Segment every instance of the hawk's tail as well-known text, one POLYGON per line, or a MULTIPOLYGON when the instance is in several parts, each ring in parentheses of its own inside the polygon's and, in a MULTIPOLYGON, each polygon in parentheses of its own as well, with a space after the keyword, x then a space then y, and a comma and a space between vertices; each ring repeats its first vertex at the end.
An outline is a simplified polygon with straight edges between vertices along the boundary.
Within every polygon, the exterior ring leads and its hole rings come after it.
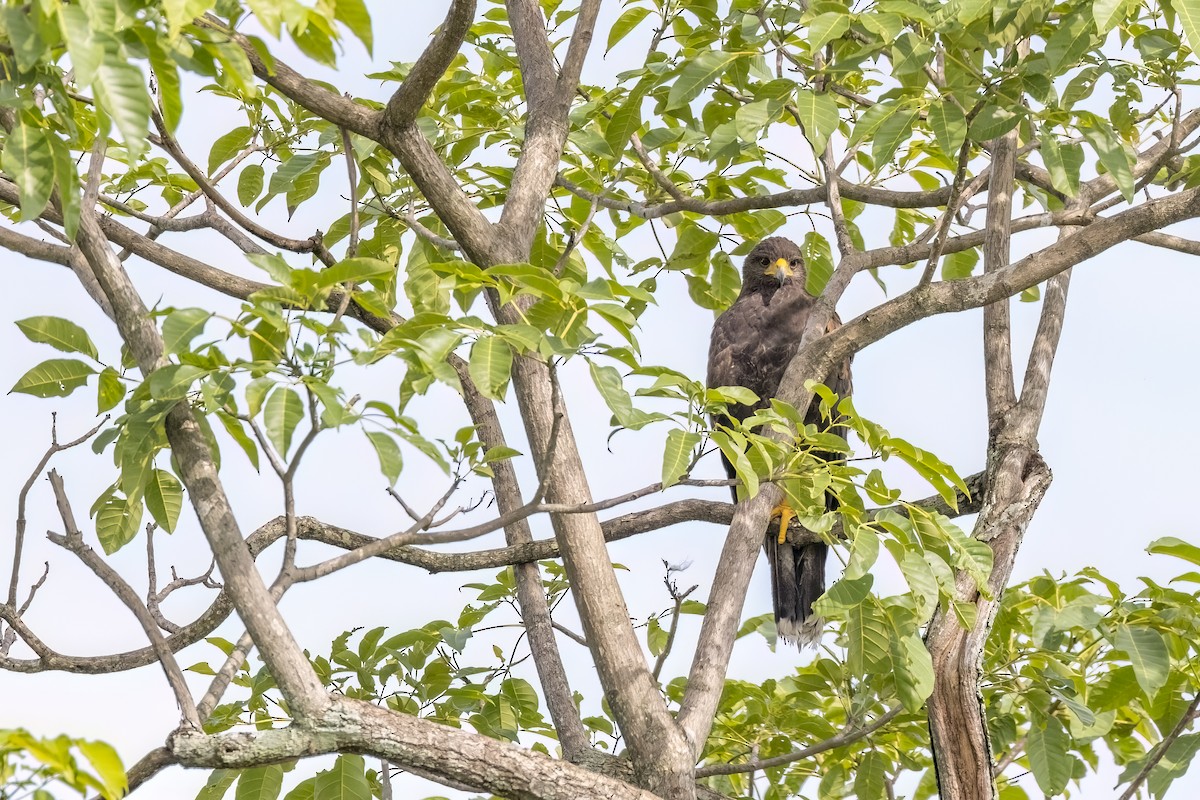
POLYGON ((825 622, 813 613, 813 603, 825 592, 825 566, 828 548, 824 543, 818 543, 797 547, 785 543, 779 545, 777 535, 768 532, 765 545, 771 567, 774 614, 779 637, 785 641, 803 647, 819 640, 825 622))

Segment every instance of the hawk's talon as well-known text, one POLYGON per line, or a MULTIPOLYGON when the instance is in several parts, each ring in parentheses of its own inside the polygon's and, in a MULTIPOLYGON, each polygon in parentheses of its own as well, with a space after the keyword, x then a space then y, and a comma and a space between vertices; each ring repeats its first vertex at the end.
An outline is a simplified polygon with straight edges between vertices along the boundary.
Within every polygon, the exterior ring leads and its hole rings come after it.
POLYGON ((795 512, 785 499, 779 503, 771 512, 771 518, 778 516, 780 520, 779 525, 778 544, 785 544, 789 523, 795 516, 795 512))

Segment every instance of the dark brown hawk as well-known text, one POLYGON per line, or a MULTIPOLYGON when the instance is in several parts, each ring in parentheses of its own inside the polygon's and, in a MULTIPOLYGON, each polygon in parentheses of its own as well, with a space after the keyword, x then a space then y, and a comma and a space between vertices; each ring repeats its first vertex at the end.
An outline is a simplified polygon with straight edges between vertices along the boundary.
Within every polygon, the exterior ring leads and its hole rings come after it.
MULTIPOLYGON (((800 343, 815 298, 806 292, 806 270, 800 247, 784 237, 770 237, 759 242, 744 260, 742 289, 736 300, 715 322, 710 343, 707 380, 709 386, 740 386, 752 390, 761 400, 753 407, 735 403, 727 408, 730 415, 742 421, 758 409, 767 407, 800 343)), ((770 565, 775 620, 780 638, 803 645, 818 639, 822 624, 813 614, 812 604, 825 592, 825 565, 828 547, 823 543, 794 547, 781 540, 792 511, 782 507, 775 511, 781 518, 781 536, 766 535, 764 544, 770 565)), ((845 361, 823 382, 842 397, 851 393, 850 360, 845 361)), ((806 423, 822 424, 817 401, 812 404, 805 417, 806 423)), ((728 475, 735 478, 732 463, 723 458, 728 475)), ((830 323, 830 331, 842 324, 835 314, 830 323)), ((835 502, 831 495, 827 501, 831 509, 835 502)))

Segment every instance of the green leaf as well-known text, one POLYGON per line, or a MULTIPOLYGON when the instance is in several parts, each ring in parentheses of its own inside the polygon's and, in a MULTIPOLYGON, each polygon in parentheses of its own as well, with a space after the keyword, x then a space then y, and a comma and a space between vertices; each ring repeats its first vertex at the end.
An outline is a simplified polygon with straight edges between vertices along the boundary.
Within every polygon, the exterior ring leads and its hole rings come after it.
POLYGON ((854 795, 859 800, 882 800, 886 797, 887 763, 882 754, 875 750, 871 750, 864 754, 859 762, 854 781, 854 795))
POLYGON ((666 109, 671 110, 684 106, 700 95, 703 91, 726 71, 732 63, 741 56, 737 53, 709 50, 686 62, 670 89, 666 109))
POLYGON ((966 136, 967 127, 964 113, 956 103, 946 97, 928 107, 928 120, 940 148, 947 157, 956 161, 966 136))
POLYGON ((662 469, 662 487, 665 489, 677 483, 690 467, 694 450, 701 440, 700 434, 674 427, 667 436, 662 469))
POLYGON ((1046 60, 1053 75, 1061 74, 1062 69, 1072 67, 1094 45, 1094 35, 1093 28, 1083 13, 1071 13, 1065 15, 1046 42, 1045 49, 1046 60))
POLYGON ((253 379, 246 387, 245 393, 248 415, 252 418, 256 417, 262 408, 263 403, 268 393, 275 385, 274 379, 269 376, 253 379))
POLYGON ((486 335, 475 342, 470 351, 468 367, 469 374, 481 393, 490 398, 502 400, 510 377, 513 358, 511 349, 507 341, 502 337, 494 335, 486 335))
POLYGON ((248 164, 242 170, 238 178, 237 192, 239 201, 243 207, 248 207, 260 196, 264 185, 264 168, 259 164, 248 164))
POLYGON ((171 364, 155 370, 151 375, 149 381, 149 388, 151 396, 158 400, 169 401, 182 400, 190 390, 193 383, 208 372, 203 368, 192 365, 171 364))
POLYGON ((192 340, 203 332, 208 320, 212 317, 212 313, 206 310, 198 308, 186 308, 173 311, 165 318, 162 328, 162 334, 166 351, 170 353, 177 354, 187 351, 192 340))
POLYGON ((899 637, 893 637, 891 641, 891 652, 894 671, 893 675, 901 701, 909 712, 916 713, 922 709, 933 691, 935 674, 931 656, 923 641, 916 634, 899 637))
POLYGON ((356 257, 343 260, 326 269, 319 273, 317 283, 319 287, 326 288, 349 282, 360 283, 368 280, 387 277, 395 273, 395 267, 380 259, 365 257, 356 257))
POLYGON ((877 129, 872 146, 872 157, 875 163, 875 168, 877 172, 885 165, 889 163, 901 143, 909 139, 912 127, 917 117, 916 109, 898 111, 882 121, 877 129))
POLYGON ((1052 185, 1056 189, 1069 197, 1074 197, 1078 192, 1079 187, 1080 169, 1084 160, 1082 147, 1077 144, 1061 144, 1053 133, 1043 128, 1039 135, 1042 159, 1050 174, 1052 185))
POLYGON ((298 784, 285 796, 284 800, 314 800, 317 775, 304 780, 298 784))
POLYGON ((220 136, 211 147, 208 161, 207 174, 211 176, 224 164, 233 158, 248 145, 253 134, 253 129, 247 126, 239 126, 220 136))
POLYGON ((983 107, 970 124, 970 133, 973 140, 979 142, 986 142, 1001 136, 1014 128, 1020 121, 1022 117, 1020 113, 1012 108, 992 104, 988 104, 983 107))
POLYGON ((731 305, 736 299, 741 287, 741 275, 725 252, 717 252, 712 259, 712 270, 710 278, 710 291, 718 308, 724 309, 731 305))
POLYGON ((1170 659, 1165 640, 1157 630, 1145 627, 1122 624, 1116 628, 1113 644, 1116 649, 1125 651, 1129 658, 1139 685, 1148 699, 1152 699, 1166 683, 1170 673, 1170 659))
POLYGON ((139 68, 132 63, 114 58, 105 58, 98 67, 95 88, 99 107, 111 117, 121 135, 125 145, 131 156, 138 157, 146 151, 148 138, 148 124, 151 108, 151 102, 147 91, 145 78, 139 68))
POLYGON ((1190 48, 1195 53, 1200 54, 1200 0, 1172 0, 1172 5, 1181 23, 1190 48))
POLYGON ((24 393, 43 398, 52 397, 65 397, 81 386, 85 385, 89 376, 96 373, 96 369, 77 359, 51 359, 41 363, 24 374, 12 388, 10 392, 24 393))
POLYGON ((179 71, 177 66, 150 29, 138 29, 138 33, 146 48, 156 87, 164 123, 169 131, 173 132, 177 130, 183 111, 183 104, 179 71))
POLYGON ((739 138, 748 143, 756 142, 761 131, 773 121, 777 112, 782 106, 779 102, 771 99, 765 99, 748 103, 738 108, 735 114, 735 126, 739 138))
POLYGON ((1073 759, 1069 756, 1070 738, 1056 717, 1050 716, 1034 720, 1029 729, 1026 749, 1030 766, 1039 787, 1047 796, 1055 796, 1063 792, 1072 775, 1073 759))
POLYGON ((23 72, 30 72, 37 66, 37 62, 45 55, 46 45, 36 26, 33 24, 34 18, 26 8, 7 6, 1 9, 4 29, 7 41, 16 60, 17 68, 23 72))
POLYGON ((73 240, 77 233, 81 206, 81 197, 79 177, 76 165, 68 146, 64 141, 56 137, 50 137, 55 166, 55 179, 59 194, 59 199, 62 209, 64 232, 73 240))
POLYGON ((837 581, 818 602, 823 610, 817 612, 827 616, 840 618, 850 609, 861 604, 869 596, 873 581, 873 577, 868 574, 856 579, 850 580, 844 578, 837 581))
POLYGON ((844 615, 846 620, 845 633, 847 644, 847 664, 855 675, 863 675, 887 669, 890 664, 891 637, 887 618, 885 613, 874 598, 867 598, 856 605, 849 607, 844 615))
POLYGON ((944 256, 942 267, 942 280, 957 280, 970 277, 979 260, 979 251, 973 248, 944 256))
POLYGON ((365 775, 365 762, 362 756, 354 755, 339 755, 332 770, 320 773, 315 783, 314 800, 371 800, 370 788, 365 775))
POLYGON ((841 37, 849 31, 850 23, 850 16, 843 10, 823 13, 814 18, 810 24, 807 37, 810 51, 815 53, 826 44, 841 37))
POLYGON ((403 463, 401 452, 398 445, 392 436, 385 432, 377 431, 363 431, 375 450, 379 461, 381 470, 385 477, 389 480, 389 484, 394 486, 402 470, 403 463))
POLYGON ((635 28, 650 13, 650 9, 645 7, 632 7, 622 13, 610 28, 605 53, 609 51, 635 28))
POLYGON ((620 372, 612 366, 603 366, 589 360, 589 368, 593 381, 618 424, 624 426, 634 420, 635 412, 629 392, 625 390, 620 372))
POLYGON ((297 426, 304 416, 304 404, 299 394, 292 388, 285 386, 277 386, 268 397, 264 409, 264 421, 268 438, 280 456, 286 458, 297 426))
POLYGON ((101 741, 75 740, 75 745, 92 765, 103 786, 101 795, 107 800, 118 800, 125 795, 128 787, 126 772, 118 755, 113 747, 101 741))
POLYGON ((244 429, 242 421, 236 417, 223 411, 217 411, 216 415, 228 433, 246 454, 256 471, 259 469, 259 458, 257 442, 251 438, 244 429))
POLYGON ((94 79, 96 71, 104 55, 103 44, 93 35, 87 12, 80 6, 63 4, 58 6, 61 31, 65 40, 77 81, 83 85, 90 85, 94 79))
POLYGON ((37 316, 18 321, 16 325, 30 341, 48 344, 59 351, 81 353, 94 359, 98 358, 97 350, 86 331, 80 326, 68 320, 51 316, 37 316))
POLYGON ((235 795, 235 800, 274 800, 278 797, 281 790, 283 774, 283 767, 277 764, 246 769, 241 773, 235 795))
POLYGON ((814 231, 809 231, 805 236, 802 243, 802 250, 805 260, 806 282, 806 291, 814 297, 819 296, 823 291, 829 279, 833 275, 834 266, 830 244, 822 235, 814 231))
POLYGON ((1085 114, 1081 113, 1078 125, 1080 133, 1097 154, 1101 162, 1112 177, 1127 202, 1132 203, 1134 199, 1134 182, 1129 155, 1109 122, 1089 113, 1085 114))
POLYGON ((745 437, 735 433, 728 433, 724 431, 714 431, 711 435, 712 441, 718 446, 725 457, 733 466, 736 477, 743 483, 737 490, 739 498, 747 499, 756 495, 759 488, 759 479, 745 452, 745 437))
POLYGON ((1163 537, 1153 541, 1146 549, 1149 554, 1164 554, 1183 559, 1195 565, 1200 565, 1200 547, 1175 537, 1163 537))
MULTIPOLYGON (((644 83, 639 82, 612 115, 604 131, 605 140, 613 153, 612 159, 614 163, 621 159, 632 136, 641 126, 641 110, 646 88, 644 83)), ((635 11, 646 9, 634 8, 635 11)))
MULTIPOLYGON (((905 31, 892 44, 891 51, 892 71, 894 75, 901 77, 908 77, 920 74, 930 62, 932 55, 932 48, 925 38, 912 31, 905 31)), ((925 79, 923 74, 920 78, 920 83, 924 85, 925 79)))
POLYGON ((45 209, 54 185, 54 156, 48 133, 39 126, 31 114, 22 113, 17 124, 9 134, 0 153, 0 167, 17 184, 22 221, 37 219, 45 209))
POLYGON ((1119 14, 1123 11, 1123 7, 1128 4, 1129 0, 1095 0, 1092 5, 1092 12, 1097 31, 1101 35, 1106 34, 1116 23, 1119 14))
POLYGON ((157 524, 169 533, 174 532, 182 509, 183 493, 181 484, 171 473, 158 469, 154 469, 146 485, 144 498, 147 509, 157 524))
POLYGON ((139 500, 130 501, 114 495, 109 497, 97 512, 95 525, 98 538, 105 553, 111 555, 133 540, 138 532, 143 512, 143 503, 139 500))
POLYGON ((802 89, 796 92, 795 103, 806 137, 813 146, 815 154, 819 156, 824 152, 829 138, 837 129, 840 121, 837 102, 831 93, 818 93, 802 89))
POLYGON ((107 367, 99 373, 98 386, 98 413, 106 412, 117 406, 125 396, 125 387, 116 370, 111 367, 107 367))
POLYGON ((372 23, 369 12, 363 0, 337 0, 335 7, 335 18, 346 26, 360 41, 364 46, 369 54, 373 54, 373 40, 372 23))
POLYGON ((196 800, 221 800, 240 774, 240 770, 232 769, 216 769, 211 772, 205 785, 196 796, 196 800))

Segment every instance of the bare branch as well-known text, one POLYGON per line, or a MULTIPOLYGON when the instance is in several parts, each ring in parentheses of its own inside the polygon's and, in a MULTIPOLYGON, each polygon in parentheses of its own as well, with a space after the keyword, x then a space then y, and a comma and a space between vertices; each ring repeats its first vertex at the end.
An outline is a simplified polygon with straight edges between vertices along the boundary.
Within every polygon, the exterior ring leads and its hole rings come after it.
POLYGON ((438 81, 442 78, 462 44, 474 19, 476 8, 476 0, 453 0, 442 25, 422 54, 413 65, 405 79, 389 100, 386 109, 385 123, 397 129, 412 124, 438 81))
MULTIPOLYGON (((602 207, 622 211, 647 220, 655 219, 686 211, 713 216, 721 216, 745 211, 810 205, 823 202, 828 194, 824 186, 718 200, 691 198, 655 204, 648 204, 590 191, 563 175, 555 177, 555 184, 578 196, 597 203, 602 207)), ((951 186, 929 191, 897 191, 857 184, 838 178, 838 190, 842 197, 869 204, 892 208, 925 208, 945 205, 950 196, 951 186)))
MULTIPOLYGON (((554 539, 529 540, 502 548, 462 553, 440 553, 411 546, 395 546, 377 554, 380 558, 419 567, 432 573, 492 569, 560 557, 559 545, 554 539)), ((613 542, 680 523, 698 521, 727 526, 733 521, 735 506, 730 502, 687 499, 613 518, 601 523, 606 542, 613 542)), ((976 513, 981 508, 984 473, 977 473, 964 479, 971 493, 969 497, 958 492, 957 504, 953 508, 938 494, 904 505, 890 506, 868 512, 868 519, 885 512, 907 515, 909 506, 952 517, 976 513)), ((297 521, 299 538, 349 550, 365 547, 381 540, 308 517, 299 517, 297 521)), ((281 517, 266 523, 247 539, 253 552, 260 552, 285 535, 284 521, 281 517)), ((794 545, 814 544, 822 540, 820 536, 797 526, 790 526, 786 540, 794 545)), ((841 537, 840 523, 829 532, 832 537, 841 537)), ((778 523, 775 519, 768 530, 777 531, 778 523)))
POLYGON ((681 593, 671 577, 672 568, 664 562, 668 572, 664 579, 666 585, 673 602, 673 608, 671 614, 671 621, 663 648, 657 656, 651 673, 657 682, 660 678, 662 670, 675 642, 683 601, 697 589, 699 585, 694 585, 681 593))
POLYGON ((34 483, 54 455, 65 450, 70 449, 91 439, 109 419, 111 415, 105 415, 101 421, 88 432, 69 442, 60 445, 57 438, 56 415, 52 415, 51 444, 43 455, 18 494, 18 506, 11 572, 7 600, 7 605, 15 607, 17 594, 24 539, 27 525, 26 514, 26 506, 28 495, 34 483))
MULTIPOLYGON (((534 663, 565 758, 573 761, 590 750, 588 732, 584 729, 559 649, 546 596, 543 590, 541 571, 534 559, 514 566, 517 599, 534 663)), ((451 362, 460 378, 464 400, 475 426, 478 439, 487 449, 506 445, 505 434, 493 402, 481 394, 469 376, 469 365, 456 358, 451 362)), ((501 515, 525 506, 512 459, 504 459, 491 465, 493 472, 492 484, 501 515)), ((527 518, 515 520, 503 528, 508 547, 522 547, 534 544, 527 518)), ((539 497, 544 488, 539 481, 539 497)))
POLYGON ((599 0, 583 0, 576 18, 565 64, 561 72, 556 70, 541 6, 536 0, 507 0, 506 4, 520 64, 528 111, 525 126, 525 138, 513 175, 500 220, 497 243, 507 260, 521 260, 527 257, 543 213, 546 198, 554 182, 570 126, 566 117, 578 86, 579 74, 589 49, 600 4, 599 0))
MULTIPOLYGON (((1008 265, 1011 239, 1012 191, 1016 160, 1017 132, 1013 130, 991 143, 993 179, 989 189, 984 248, 984 274, 994 273, 1008 265)), ((990 435, 995 435, 1007 411, 1016 402, 1012 356, 1009 299, 1005 299, 984 306, 984 333, 985 381, 990 435)))
POLYGON ((150 641, 160 665, 175 696, 186 724, 197 730, 202 729, 194 702, 180 668, 151 615, 130 585, 84 541, 74 519, 62 480, 53 469, 49 476, 66 532, 65 536, 49 533, 48 537, 51 541, 76 555, 97 577, 101 579, 132 612, 138 620, 150 641))
POLYGON ((658 800, 651 792, 583 767, 474 733, 384 710, 368 703, 335 697, 331 711, 309 725, 215 736, 179 731, 171 737, 167 747, 185 767, 237 768, 337 752, 354 752, 385 760, 399 767, 443 783, 474 786, 495 795, 536 800, 569 800, 594 794, 615 800, 658 800))
POLYGON ((1176 740, 1185 732, 1200 715, 1200 693, 1197 694, 1172 730, 1157 745, 1148 757, 1137 774, 1117 800, 1132 800, 1149 775, 1167 753, 1176 740))
POLYGON ((1149 245, 1173 250, 1190 255, 1200 255, 1200 242, 1173 235, 1160 232, 1151 232, 1134 237, 1133 241, 1149 245))

